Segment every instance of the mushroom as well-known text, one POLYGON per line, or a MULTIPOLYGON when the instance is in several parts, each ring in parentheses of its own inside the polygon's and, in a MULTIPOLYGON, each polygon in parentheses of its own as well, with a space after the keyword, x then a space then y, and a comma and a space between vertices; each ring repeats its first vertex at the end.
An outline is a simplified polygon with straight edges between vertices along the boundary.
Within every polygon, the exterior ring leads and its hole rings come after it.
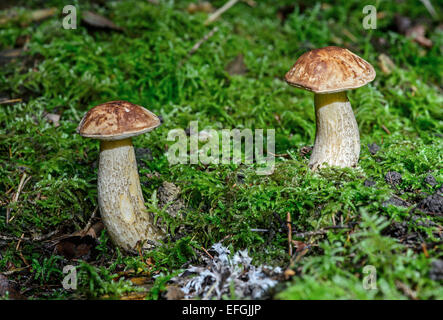
POLYGON ((98 202, 103 222, 113 242, 125 250, 136 249, 139 243, 147 248, 162 238, 163 233, 154 223, 154 215, 148 212, 144 204, 139 178, 134 150, 131 138, 138 135, 151 131, 160 125, 160 120, 155 114, 140 106, 124 101, 112 101, 97 106, 88 111, 79 124, 77 131, 81 136, 100 140, 100 150, 98 174, 98 202))
POLYGON ((358 161, 360 150, 360 140, 358 126, 349 101, 346 94, 346 90, 353 89, 363 86, 375 79, 375 70, 368 62, 346 49, 333 46, 329 46, 304 53, 286 74, 285 79, 287 83, 293 86, 314 92, 314 100, 316 120, 316 134, 314 146, 309 163, 309 167, 314 170, 327 164, 331 166, 346 167, 355 167, 358 161))

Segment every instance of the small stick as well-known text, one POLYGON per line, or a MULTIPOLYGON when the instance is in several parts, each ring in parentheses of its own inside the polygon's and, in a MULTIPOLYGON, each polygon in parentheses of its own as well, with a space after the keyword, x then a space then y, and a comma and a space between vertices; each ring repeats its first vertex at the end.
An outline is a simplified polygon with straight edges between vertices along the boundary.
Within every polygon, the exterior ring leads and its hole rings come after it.
POLYGON ((381 126, 384 131, 389 135, 391 134, 391 133, 388 128, 384 125, 381 126))
POLYGON ((20 102, 23 100, 20 98, 16 98, 18 99, 9 99, 0 101, 0 104, 6 104, 11 103, 20 102))
POLYGON ((211 14, 205 22, 204 24, 207 25, 213 22, 218 19, 221 15, 237 3, 240 0, 229 0, 229 1, 222 6, 222 7, 217 10, 212 14, 211 14))
POLYGON ((217 282, 214 282, 214 283, 205 295, 203 299, 204 300, 208 300, 209 297, 213 290, 215 289, 217 282))
POLYGON ((318 230, 305 232, 295 233, 292 235, 295 237, 302 237, 300 238, 317 235, 321 235, 326 234, 329 230, 342 229, 349 229, 353 227, 353 224, 348 224, 350 225, 338 225, 326 227, 318 230))
POLYGON ((251 232, 269 232, 269 229, 251 228, 253 229, 250 229, 251 232))
POLYGON ((210 38, 218 31, 218 27, 215 27, 209 32, 193 46, 189 52, 188 51, 188 56, 190 56, 196 52, 204 42, 205 42, 210 38))
POLYGON ((20 238, 17 243, 15 250, 18 251, 21 243, 23 239, 24 235, 24 234, 23 232, 20 238))
POLYGON ((287 218, 288 236, 288 252, 290 257, 292 257, 292 233, 291 216, 289 212, 287 214, 287 218))
POLYGON ((269 154, 275 157, 277 157, 290 158, 290 155, 286 153, 284 154, 275 154, 271 152, 268 152, 269 154))
POLYGON ((395 283, 397 288, 401 290, 408 298, 413 300, 417 300, 417 297, 416 292, 415 292, 410 288, 406 285, 400 281, 398 280, 396 280, 395 283))
POLYGON ((438 16, 433 6, 429 0, 420 0, 426 8, 430 14, 434 19, 438 19, 438 16))
POLYGON ((209 253, 202 245, 201 249, 212 259, 214 259, 212 255, 210 254, 209 253))
MULTIPOLYGON (((27 179, 26 180, 27 174, 25 173, 23 173, 17 191, 14 195, 12 201, 9 203, 14 203, 18 201, 19 196, 26 182, 28 182, 30 177, 27 179)), ((6 218, 6 224, 13 220, 14 217, 10 218, 9 219, 11 210, 10 208, 7 209, 6 218)))
POLYGON ((0 240, 9 241, 16 241, 20 240, 26 242, 43 241, 48 239, 54 235, 55 234, 59 232, 59 230, 57 229, 47 234, 35 237, 30 238, 28 237, 21 237, 9 236, 5 236, 0 234, 0 240))
POLYGON ((83 233, 86 234, 90 228, 92 224, 92 221, 95 217, 98 210, 98 206, 96 206, 87 224, 83 230, 83 233))

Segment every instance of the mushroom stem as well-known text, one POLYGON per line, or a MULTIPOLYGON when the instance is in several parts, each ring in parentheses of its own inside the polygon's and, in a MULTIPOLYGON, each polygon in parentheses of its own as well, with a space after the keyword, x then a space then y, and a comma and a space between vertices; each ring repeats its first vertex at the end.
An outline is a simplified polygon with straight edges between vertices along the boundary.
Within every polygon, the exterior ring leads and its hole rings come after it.
POLYGON ((315 142, 309 164, 310 168, 315 170, 325 164, 332 166, 347 167, 352 167, 356 165, 359 159, 360 147, 360 140, 358 126, 352 110, 352 108, 345 91, 325 94, 315 94, 314 98, 316 117, 316 135, 315 142))
POLYGON ((154 224, 154 219, 153 215, 149 213, 145 207, 139 178, 134 150, 131 138, 112 141, 101 141, 100 148, 100 156, 98 174, 98 199, 101 215, 106 228, 115 244, 127 250, 136 248, 139 241, 144 242, 145 247, 150 244, 146 240, 155 241, 160 239, 163 234, 154 224))

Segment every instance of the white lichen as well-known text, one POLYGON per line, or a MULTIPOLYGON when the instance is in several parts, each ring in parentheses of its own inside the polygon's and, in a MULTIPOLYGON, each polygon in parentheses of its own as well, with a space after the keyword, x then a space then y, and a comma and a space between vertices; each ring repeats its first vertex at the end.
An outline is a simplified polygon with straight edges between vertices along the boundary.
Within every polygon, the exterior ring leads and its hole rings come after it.
POLYGON ((224 295, 231 296, 232 289, 236 298, 240 299, 245 298, 260 299, 271 288, 277 284, 277 280, 273 279, 276 275, 281 274, 282 270, 278 267, 274 268, 266 266, 255 266, 251 264, 252 260, 249 256, 247 250, 239 251, 232 256, 229 249, 225 247, 220 243, 216 243, 210 249, 215 252, 213 259, 207 257, 203 257, 206 266, 191 266, 178 276, 171 280, 180 285, 187 299, 198 297, 202 299, 210 299, 214 298, 221 299, 224 295), (186 276, 190 274, 195 275, 194 277, 186 276))

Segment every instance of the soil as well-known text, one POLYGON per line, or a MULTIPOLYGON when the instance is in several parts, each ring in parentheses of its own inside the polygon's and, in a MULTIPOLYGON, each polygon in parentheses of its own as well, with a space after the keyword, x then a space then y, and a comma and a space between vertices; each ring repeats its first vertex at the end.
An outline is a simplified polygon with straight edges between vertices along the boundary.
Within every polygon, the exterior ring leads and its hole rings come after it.
POLYGON ((380 146, 379 146, 375 143, 371 143, 373 144, 368 144, 368 148, 370 153, 373 155, 374 155, 380 150, 380 146))
POLYGON ((427 197, 418 203, 417 208, 425 212, 432 214, 441 215, 439 216, 443 215, 443 187, 442 187, 436 191, 433 195, 427 197))
POLYGON ((172 183, 164 181, 162 185, 158 190, 158 196, 160 209, 161 208, 168 204, 167 209, 166 207, 166 212, 173 217, 177 217, 180 211, 184 209, 185 205, 183 201, 180 197, 181 191, 179 187, 172 183))
POLYGON ((443 281, 443 261, 442 259, 438 259, 440 260, 433 261, 431 265, 431 269, 429 275, 432 280, 437 281, 443 281))
POLYGON ((430 175, 428 175, 424 180, 425 183, 433 187, 437 185, 437 182, 434 176, 430 175))
POLYGON ((390 171, 386 173, 385 178, 386 183, 387 183, 393 186, 400 184, 402 182, 402 178, 401 174, 395 171, 390 171))

